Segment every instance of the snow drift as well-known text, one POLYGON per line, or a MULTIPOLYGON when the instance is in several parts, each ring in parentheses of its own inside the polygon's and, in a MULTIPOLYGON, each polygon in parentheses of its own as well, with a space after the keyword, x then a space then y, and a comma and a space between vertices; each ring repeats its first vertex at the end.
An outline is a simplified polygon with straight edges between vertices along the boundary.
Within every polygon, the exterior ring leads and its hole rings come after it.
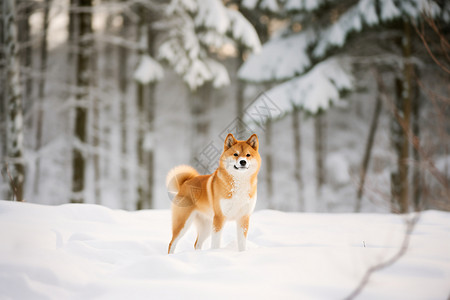
MULTIPOLYGON (((224 230, 224 249, 193 251, 195 233, 191 230, 179 244, 175 255, 166 255, 167 245, 170 238, 170 213, 166 210, 129 212, 90 205, 74 205, 50 206, 0 201, 0 299, 234 299, 342 299, 352 291, 368 268, 389 258, 397 252, 402 240, 405 227, 401 216, 376 214, 307 214, 272 211, 257 211, 252 218, 249 234, 249 251, 236 252, 234 225, 230 222, 224 230)), ((450 293, 450 213, 430 211, 423 213, 412 235, 408 252, 392 266, 374 274, 360 297, 364 299, 445 299, 450 293)))

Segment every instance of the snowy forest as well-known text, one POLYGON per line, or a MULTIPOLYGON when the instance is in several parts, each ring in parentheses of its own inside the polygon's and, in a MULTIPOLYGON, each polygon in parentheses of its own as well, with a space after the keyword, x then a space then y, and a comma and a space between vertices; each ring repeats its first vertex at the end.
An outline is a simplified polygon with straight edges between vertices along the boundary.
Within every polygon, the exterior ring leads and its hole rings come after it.
POLYGON ((262 162, 259 179, 257 208, 312 212, 387 212, 402 213, 427 209, 450 210, 449 166, 450 96, 450 7, 449 1, 405 0, 242 0, 175 0, 171 1, 149 0, 3 0, 1 8, 0 89, 1 93, 0 120, 1 167, 0 198, 42 204, 90 203, 128 210, 171 207, 165 184, 165 176, 173 166, 189 163, 205 175, 216 169, 225 136, 230 132, 240 139, 247 139, 252 132, 259 135, 262 162))
MULTIPOLYGON (((450 299, 450 1, 438 0, 0 0, 0 299, 450 299), (181 226, 174 225, 182 218, 169 210, 173 196, 166 188, 166 176, 173 167, 184 164, 193 166, 200 174, 211 174, 217 167, 230 132, 257 156, 248 164, 261 160, 256 198, 255 172, 251 175, 252 195, 239 185, 245 180, 233 178, 225 205, 237 214, 216 231, 216 220, 181 205, 171 207, 189 210, 181 226)), ((204 180, 208 196, 192 197, 211 203, 212 177, 196 176, 204 180)))

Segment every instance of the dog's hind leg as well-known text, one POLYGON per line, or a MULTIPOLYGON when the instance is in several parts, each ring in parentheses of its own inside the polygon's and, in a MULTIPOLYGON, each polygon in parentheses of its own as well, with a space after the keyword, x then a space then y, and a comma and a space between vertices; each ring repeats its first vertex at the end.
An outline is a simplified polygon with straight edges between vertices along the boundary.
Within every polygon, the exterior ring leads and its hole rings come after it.
POLYGON ((210 236, 212 227, 212 219, 207 216, 203 215, 199 213, 200 214, 197 214, 195 218, 195 222, 197 229, 197 239, 194 245, 194 246, 196 250, 201 249, 203 244, 206 239, 210 236))
POLYGON ((169 242, 168 253, 170 254, 174 253, 177 244, 180 239, 187 231, 195 218, 195 213, 192 207, 181 207, 174 205, 172 208, 172 239, 170 243, 169 242))

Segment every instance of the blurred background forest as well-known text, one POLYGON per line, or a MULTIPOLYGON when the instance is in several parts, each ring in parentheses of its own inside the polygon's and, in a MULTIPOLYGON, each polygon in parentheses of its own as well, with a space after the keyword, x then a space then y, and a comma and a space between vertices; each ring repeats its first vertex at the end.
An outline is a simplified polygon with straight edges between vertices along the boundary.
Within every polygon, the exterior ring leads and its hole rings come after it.
POLYGON ((204 174, 214 171, 228 131, 245 140, 253 131, 259 135, 263 163, 259 177, 257 209, 269 208, 290 211, 342 212, 403 212, 427 209, 450 209, 449 101, 450 97, 450 2, 442 0, 186 0, 2 0, 0 29, 0 100, 0 163, 1 169, 0 198, 46 204, 93 203, 124 209, 169 208, 170 202, 165 186, 165 175, 177 164, 191 164, 204 174))

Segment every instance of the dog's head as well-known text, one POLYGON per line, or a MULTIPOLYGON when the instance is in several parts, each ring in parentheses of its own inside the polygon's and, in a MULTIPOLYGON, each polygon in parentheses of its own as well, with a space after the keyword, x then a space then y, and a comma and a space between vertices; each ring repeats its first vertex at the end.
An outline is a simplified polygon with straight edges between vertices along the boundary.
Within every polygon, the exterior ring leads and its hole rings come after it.
POLYGON ((257 135, 253 134, 247 141, 238 141, 230 132, 224 142, 224 151, 222 154, 220 161, 220 166, 226 170, 229 173, 233 175, 242 175, 246 174, 250 175, 259 171, 261 160, 258 150, 259 144, 257 135))

